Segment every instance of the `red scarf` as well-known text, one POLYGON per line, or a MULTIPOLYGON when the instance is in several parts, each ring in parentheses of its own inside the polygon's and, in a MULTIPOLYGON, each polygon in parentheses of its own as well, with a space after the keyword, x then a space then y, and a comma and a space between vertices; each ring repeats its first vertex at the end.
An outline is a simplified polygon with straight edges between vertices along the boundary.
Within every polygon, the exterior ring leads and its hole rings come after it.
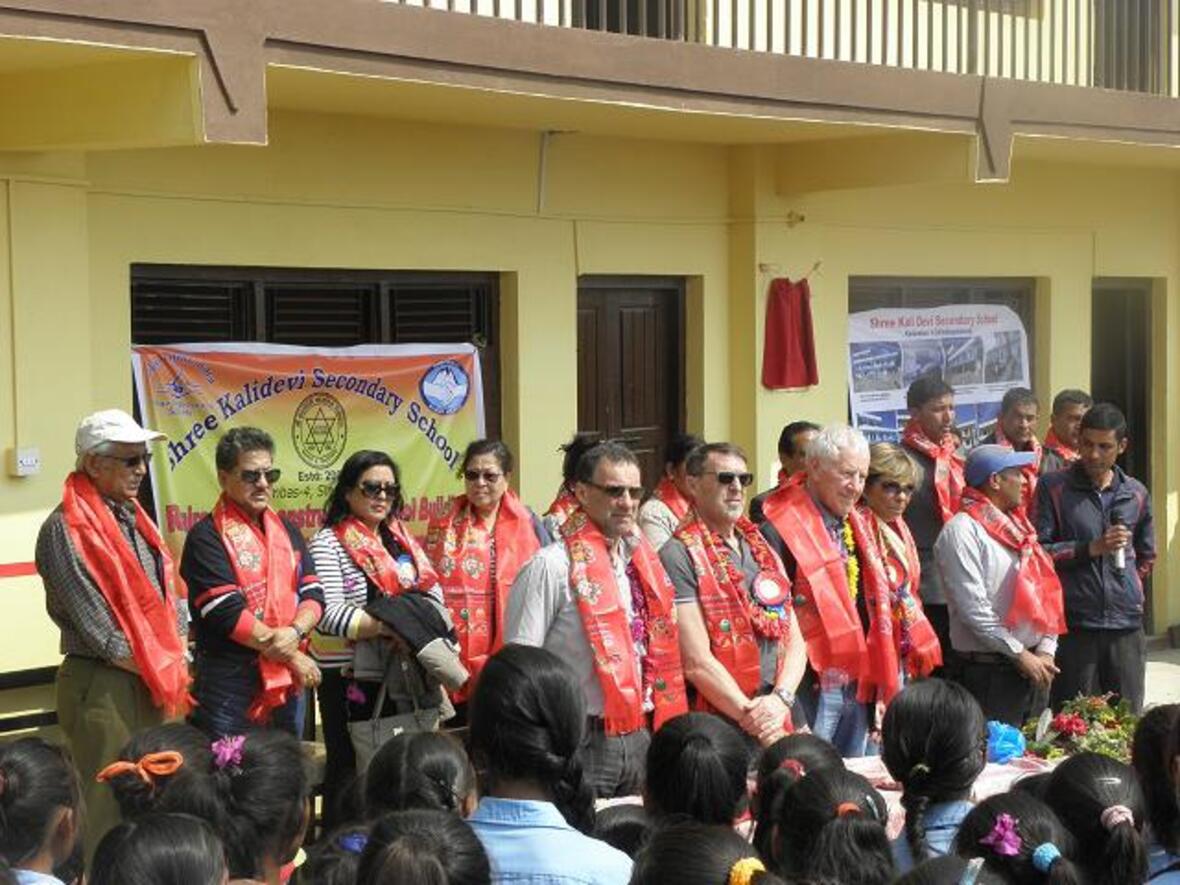
MULTIPOLYGON (((224 493, 218 500, 212 512, 213 524, 221 539, 248 609, 266 625, 273 628, 291 625, 297 609, 296 558, 286 528, 277 514, 269 506, 263 513, 261 531, 224 493)), ((257 657, 261 687, 247 711, 249 720, 260 723, 266 722, 272 711, 286 703, 297 690, 291 672, 285 663, 272 660, 259 653, 257 657)))
POLYGON ((691 506, 690 502, 679 489, 671 478, 664 476, 653 491, 653 496, 665 504, 678 521, 683 520, 691 506))
POLYGON ((394 596, 411 589, 425 591, 438 584, 438 577, 425 553, 400 520, 392 519, 383 524, 390 534, 413 559, 414 568, 403 571, 379 535, 371 530, 356 516, 347 516, 334 526, 333 531, 350 558, 372 583, 385 595, 394 596))
POLYGON ((876 527, 875 538, 890 590, 895 647, 908 675, 912 677, 926 677, 943 662, 942 650, 937 636, 925 615, 916 592, 919 586, 921 572, 920 561, 912 534, 902 518, 889 524, 877 517, 863 501, 858 507, 858 511, 866 526, 876 527))
POLYGON ((490 539, 464 494, 455 498, 448 513, 430 523, 424 548, 438 572, 440 584, 459 639, 462 659, 472 678, 455 696, 456 700, 465 700, 488 657, 503 646, 503 622, 510 588, 521 567, 539 548, 530 513, 510 489, 502 496, 490 539))
POLYGON ((1056 453, 1064 460, 1067 466, 1073 464, 1080 459, 1080 453, 1075 449, 1063 443, 1056 434, 1054 430, 1050 429, 1044 440, 1043 447, 1056 453))
POLYGON ((1019 560, 1012 602, 1004 622, 1011 628, 1028 623, 1038 634, 1055 636, 1066 633, 1062 587, 1051 559, 1037 540, 1036 532, 1021 507, 1005 514, 977 489, 967 488, 962 495, 961 510, 977 521, 995 541, 1018 554, 1019 560))
MULTIPOLYGON (((733 677, 741 690, 749 697, 756 695, 761 686, 760 648, 758 636, 780 640, 789 628, 791 613, 790 585, 781 563, 752 522, 743 517, 735 525, 735 532, 748 543, 761 572, 751 588, 747 588, 745 579, 729 554, 723 540, 692 510, 673 535, 684 544, 692 561, 698 584, 698 599, 709 637, 711 653, 733 677)), ((698 694, 698 708, 711 712, 713 708, 698 694)))
POLYGON ((572 488, 562 484, 545 515, 552 516, 555 524, 560 527, 574 510, 580 507, 572 488))
POLYGON ((185 643, 177 632, 176 607, 178 595, 183 596, 183 585, 175 574, 172 559, 157 529, 139 503, 135 502, 136 528, 160 558, 164 593, 160 593, 147 576, 135 552, 88 475, 80 471, 70 474, 65 483, 62 504, 63 517, 73 548, 103 596, 130 645, 134 661, 155 705, 169 717, 185 715, 191 705, 185 643))
POLYGON ((964 459, 956 452, 957 444, 955 438, 948 432, 938 445, 931 440, 912 417, 903 431, 902 443, 934 460, 935 470, 933 480, 939 512, 943 523, 949 520, 958 509, 959 498, 966 485, 964 477, 964 459))
POLYGON ((1015 451, 1027 451, 1035 454, 1035 460, 1032 464, 1024 466, 1021 470, 1026 480, 1022 496, 1022 505, 1027 512, 1033 500, 1040 471, 1040 467, 1043 455, 1042 445, 1033 436, 1030 448, 1026 450, 1020 450, 1007 438, 998 421, 994 433, 996 444, 1008 446, 1015 451))
POLYGON ((632 591, 641 590, 646 611, 645 652, 641 661, 636 661, 636 650, 625 604, 621 596, 605 537, 580 507, 572 511, 560 530, 570 561, 570 583, 589 642, 594 652, 596 672, 604 695, 604 728, 608 735, 626 734, 645 726, 644 704, 649 691, 654 706, 652 730, 658 730, 666 720, 688 711, 676 620, 673 588, 652 546, 639 534, 631 557, 632 591))
POLYGON ((809 661, 817 675, 829 669, 839 669, 858 681, 858 701, 889 700, 899 689, 899 665, 894 642, 890 592, 883 562, 868 527, 855 509, 848 514, 855 550, 848 555, 856 555, 861 569, 869 627, 864 630, 854 599, 855 588, 850 588, 845 560, 833 542, 819 510, 804 483, 793 483, 771 494, 764 504, 764 513, 786 543, 796 561, 795 612, 807 644, 809 661))

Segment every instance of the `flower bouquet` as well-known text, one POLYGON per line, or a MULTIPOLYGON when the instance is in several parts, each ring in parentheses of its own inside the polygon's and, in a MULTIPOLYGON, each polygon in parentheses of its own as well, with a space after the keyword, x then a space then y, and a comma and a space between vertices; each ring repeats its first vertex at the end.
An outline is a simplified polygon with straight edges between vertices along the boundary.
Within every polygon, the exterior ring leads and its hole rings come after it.
POLYGON ((1079 697, 1065 703, 1056 717, 1048 710, 1039 719, 1030 719, 1023 729, 1027 744, 1027 753, 1048 760, 1055 760, 1080 752, 1095 752, 1126 762, 1130 762, 1131 742, 1138 718, 1130 712, 1130 705, 1124 700, 1112 704, 1112 694, 1094 697, 1079 697))

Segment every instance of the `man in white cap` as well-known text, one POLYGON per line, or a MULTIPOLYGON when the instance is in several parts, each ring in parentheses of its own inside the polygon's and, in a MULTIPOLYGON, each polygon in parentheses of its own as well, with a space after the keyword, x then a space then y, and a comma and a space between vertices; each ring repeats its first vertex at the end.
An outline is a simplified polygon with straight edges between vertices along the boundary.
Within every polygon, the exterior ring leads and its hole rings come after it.
POLYGON ((1035 462, 1035 452, 1017 452, 1003 445, 980 445, 968 454, 963 472, 967 486, 962 493, 959 510, 943 527, 933 548, 947 600, 952 645, 959 658, 958 680, 977 698, 987 717, 1020 726, 1034 709, 1037 696, 1047 690, 1059 671, 1054 662, 1058 635, 1065 632, 1063 593, 1050 557, 1041 546, 1022 505, 1026 480, 1024 469, 1035 462))
POLYGON ((43 524, 36 545, 36 563, 45 587, 47 612, 61 630, 60 647, 65 656, 56 676, 57 714, 79 771, 87 811, 86 850, 88 858, 104 833, 120 821, 110 788, 96 783, 95 774, 115 758, 134 733, 187 711, 189 678, 186 654, 187 613, 169 554, 157 528, 135 498, 152 457, 147 444, 165 436, 140 426, 122 410, 99 411, 82 420, 75 435, 76 469, 66 479, 62 501, 43 524))

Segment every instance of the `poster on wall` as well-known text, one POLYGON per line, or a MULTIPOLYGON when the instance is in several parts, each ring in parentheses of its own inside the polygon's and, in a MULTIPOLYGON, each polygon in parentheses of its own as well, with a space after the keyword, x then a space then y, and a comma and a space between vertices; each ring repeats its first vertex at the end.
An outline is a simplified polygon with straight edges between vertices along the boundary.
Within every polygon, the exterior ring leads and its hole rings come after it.
POLYGON ((973 446, 994 430, 1002 397, 1009 388, 1029 385, 1030 372, 1026 331, 1018 315, 1009 307, 996 305, 962 304, 923 308, 886 308, 849 314, 849 383, 851 420, 872 442, 899 440, 909 416, 906 404, 906 390, 917 377, 931 373, 940 374, 955 390, 956 427, 965 447, 973 446))
POLYGON ((418 535, 424 532, 426 521, 462 489, 455 475, 465 446, 484 435, 483 393, 478 354, 473 345, 365 345, 347 348, 310 348, 280 345, 227 343, 133 347, 132 361, 137 397, 144 425, 164 433, 168 439, 154 447, 151 476, 158 525, 173 552, 179 555, 189 528, 210 511, 219 494, 214 452, 219 438, 233 427, 252 426, 265 430, 276 440, 274 463, 283 473, 273 490, 273 507, 309 536, 320 526, 324 504, 347 457, 361 448, 388 452, 400 467, 405 518, 418 535))

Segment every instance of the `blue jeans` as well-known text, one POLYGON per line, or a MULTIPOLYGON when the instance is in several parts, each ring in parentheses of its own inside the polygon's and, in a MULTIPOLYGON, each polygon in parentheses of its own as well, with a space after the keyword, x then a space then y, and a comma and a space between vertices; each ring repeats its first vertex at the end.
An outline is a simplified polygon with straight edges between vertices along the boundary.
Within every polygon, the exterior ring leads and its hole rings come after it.
POLYGON ((260 687, 260 676, 256 654, 217 654, 199 653, 196 662, 196 675, 193 692, 197 705, 192 716, 192 723, 212 737, 243 734, 262 725, 283 730, 299 737, 298 722, 302 693, 297 693, 284 705, 272 711, 269 723, 254 723, 247 718, 247 712, 260 687))
POLYGON ((856 682, 851 682, 845 685, 828 688, 818 688, 815 713, 811 728, 814 734, 832 743, 842 757, 848 758, 865 756, 868 731, 868 705, 856 700, 856 682))

